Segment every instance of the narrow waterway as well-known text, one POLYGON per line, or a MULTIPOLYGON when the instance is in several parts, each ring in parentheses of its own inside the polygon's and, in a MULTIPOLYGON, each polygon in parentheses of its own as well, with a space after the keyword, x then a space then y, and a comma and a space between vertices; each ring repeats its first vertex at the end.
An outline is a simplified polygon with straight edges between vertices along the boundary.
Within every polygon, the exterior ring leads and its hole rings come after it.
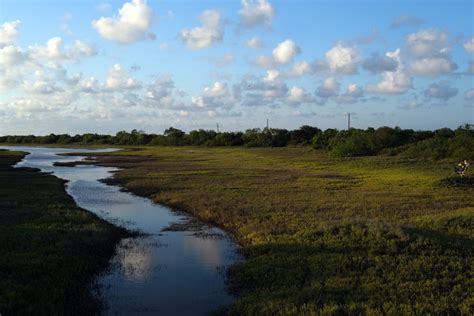
MULTIPOLYGON (((145 233, 145 237, 131 238, 124 239, 118 246, 115 257, 111 261, 109 271, 98 278, 98 293, 105 303, 104 314, 111 315, 137 314, 142 315, 205 315, 220 307, 229 305, 234 298, 226 292, 225 279, 225 270, 238 260, 236 246, 226 233, 217 228, 207 226, 186 215, 175 212, 168 208, 141 197, 121 191, 119 187, 107 185, 98 181, 112 176, 116 168, 88 165, 69 167, 53 166, 54 162, 71 162, 81 160, 80 156, 59 156, 58 154, 77 152, 94 152, 99 150, 60 148, 19 147, 0 147, 8 149, 25 151, 30 153, 16 166, 37 168, 68 181, 66 189, 79 206, 92 212, 109 221, 127 228, 139 230, 145 233), (173 224, 183 224, 191 221, 195 229, 179 230, 162 230, 173 224)), ((100 152, 115 150, 100 149, 100 152)))

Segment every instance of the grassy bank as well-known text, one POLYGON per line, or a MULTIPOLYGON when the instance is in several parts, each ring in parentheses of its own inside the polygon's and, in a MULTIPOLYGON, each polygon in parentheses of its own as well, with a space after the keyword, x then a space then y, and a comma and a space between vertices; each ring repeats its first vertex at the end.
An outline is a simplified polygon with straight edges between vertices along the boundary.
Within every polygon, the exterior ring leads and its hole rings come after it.
POLYGON ((283 315, 300 314, 455 314, 472 314, 474 310, 473 286, 474 248, 474 191, 472 186, 448 186, 442 180, 453 175, 453 161, 430 162, 381 156, 348 159, 332 158, 325 153, 305 148, 278 148, 255 149, 233 148, 162 148, 145 148, 140 151, 121 151, 102 158, 102 163, 127 168, 116 174, 115 181, 134 192, 160 202, 192 213, 208 221, 217 223, 233 233, 242 245, 247 259, 242 265, 232 269, 229 280, 231 288, 240 296, 228 313, 238 315, 265 314, 283 315))
POLYGON ((81 315, 97 313, 100 303, 87 291, 95 274, 105 269, 118 241, 129 233, 101 220, 91 213, 77 207, 72 199, 65 191, 63 181, 51 175, 42 173, 37 170, 26 168, 14 169, 12 165, 21 160, 25 153, 0 151, 0 315, 81 315))

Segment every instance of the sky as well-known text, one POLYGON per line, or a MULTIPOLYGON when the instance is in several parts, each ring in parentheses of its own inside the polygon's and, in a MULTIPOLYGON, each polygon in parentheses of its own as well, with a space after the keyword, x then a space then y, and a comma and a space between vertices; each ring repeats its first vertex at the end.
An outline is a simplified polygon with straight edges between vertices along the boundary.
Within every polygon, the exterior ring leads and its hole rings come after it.
POLYGON ((270 127, 292 129, 305 125, 345 129, 349 112, 353 127, 361 128, 387 126, 418 129, 454 128, 474 121, 474 2, 455 0, 438 1, 418 0, 311 1, 307 0, 165 1, 158 0, 86 1, 69 0, 43 1, 1 0, 0 5, 0 134, 99 133, 114 134, 119 131, 136 129, 151 133, 161 133, 170 126, 187 131, 198 129, 215 129, 218 123, 221 131, 234 131, 265 126, 268 118, 270 127))

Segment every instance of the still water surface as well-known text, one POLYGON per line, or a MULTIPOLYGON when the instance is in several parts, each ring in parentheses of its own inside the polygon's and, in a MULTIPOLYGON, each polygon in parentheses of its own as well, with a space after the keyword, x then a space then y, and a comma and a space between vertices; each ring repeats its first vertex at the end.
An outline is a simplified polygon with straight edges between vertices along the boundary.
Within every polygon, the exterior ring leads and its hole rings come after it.
MULTIPOLYGON (((45 172, 51 172, 57 177, 68 180, 66 189, 79 206, 88 210, 109 221, 131 229, 137 229, 147 234, 146 237, 124 239, 118 246, 109 271, 98 278, 99 292, 106 305, 105 314, 112 315, 137 314, 164 315, 205 315, 219 307, 230 304, 234 298, 226 292, 225 281, 225 269, 239 259, 235 245, 226 233, 216 227, 205 227, 197 233, 190 231, 161 231, 172 223, 182 223, 188 221, 190 217, 175 212, 168 208, 132 194, 120 191, 120 187, 107 185, 97 180, 111 177, 116 168, 89 165, 85 166, 67 167, 52 166, 54 162, 69 162, 81 160, 79 156, 58 156, 58 154, 76 152, 96 152, 100 150, 26 147, 0 147, 8 149, 30 152, 17 166, 38 168, 45 172)), ((101 153, 115 149, 100 149, 101 153)))

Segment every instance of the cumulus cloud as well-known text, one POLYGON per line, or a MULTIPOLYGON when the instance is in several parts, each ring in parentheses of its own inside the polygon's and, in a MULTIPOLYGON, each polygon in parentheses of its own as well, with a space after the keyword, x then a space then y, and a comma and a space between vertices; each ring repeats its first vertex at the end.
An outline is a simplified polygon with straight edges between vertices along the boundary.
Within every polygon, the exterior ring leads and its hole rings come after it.
POLYGON ((356 103, 363 95, 364 94, 362 89, 360 88, 355 84, 349 84, 347 88, 346 92, 336 97, 336 102, 341 103, 356 103))
POLYGON ((239 11, 240 25, 245 28, 251 28, 261 26, 271 27, 272 21, 274 14, 274 9, 272 5, 266 0, 259 0, 255 1, 251 0, 242 0, 241 3, 242 7, 239 11))
POLYGON ((315 69, 314 69, 313 65, 306 61, 302 61, 300 62, 296 62, 288 73, 289 77, 297 77, 313 73, 315 69))
POLYGON ((451 73, 459 67, 451 60, 450 53, 451 48, 449 42, 447 33, 431 29, 426 29, 407 35, 406 42, 408 51, 414 58, 409 64, 409 71, 413 74, 423 76, 436 76, 451 73))
POLYGON ((330 77, 325 79, 322 83, 317 89, 315 93, 321 98, 326 99, 330 97, 335 96, 337 95, 340 87, 340 83, 336 81, 336 79, 332 77, 330 77))
POLYGON ((126 72, 120 64, 115 64, 109 68, 108 74, 106 80, 106 87, 111 90, 131 89, 135 89, 139 87, 138 83, 134 78, 128 77, 126 72))
POLYGON ((366 91, 368 92, 380 94, 402 94, 409 90, 409 89, 413 88, 413 80, 411 76, 407 73, 405 69, 401 63, 400 54, 400 49, 394 50, 396 51, 386 53, 386 56, 398 61, 398 68, 394 71, 386 71, 382 73, 382 79, 379 83, 375 84, 368 84, 366 87, 366 91))
POLYGON ((415 16, 404 15, 402 16, 398 16, 394 18, 390 24, 391 28, 399 28, 403 26, 417 26, 425 22, 424 21, 423 19, 415 16))
POLYGON ((26 53, 20 48, 16 46, 10 45, 0 48, 0 66, 8 67, 13 66, 17 66, 24 62, 28 57, 27 53, 26 53))
POLYGON ((46 45, 35 45, 28 48, 29 55, 32 59, 37 60, 57 61, 76 62, 81 58, 85 57, 89 57, 93 56, 97 54, 95 48, 84 42, 77 40, 71 46, 66 46, 64 52, 62 48, 64 40, 60 37, 53 37, 47 41, 46 45))
POLYGON ((228 88, 227 84, 217 81, 211 86, 205 86, 200 96, 192 96, 191 99, 193 105, 199 108, 204 109, 230 108, 235 104, 234 99, 228 88))
POLYGON ((379 83, 375 84, 368 84, 366 88, 367 91, 372 93, 389 94, 400 94, 404 93, 409 89, 413 87, 412 78, 408 74, 403 71, 399 70, 393 72, 384 72, 382 75, 382 79, 379 83))
POLYGON ((153 20, 154 12, 147 4, 145 0, 133 0, 130 2, 126 2, 114 17, 101 17, 100 19, 92 21, 93 28, 105 39, 122 44, 127 44, 148 38, 153 39, 155 38, 154 33, 150 32, 153 20))
POLYGON ((175 84, 173 80, 169 77, 165 78, 157 79, 155 81, 147 86, 145 96, 146 105, 153 106, 168 108, 172 108, 176 105, 175 84))
POLYGON ((470 53, 474 53, 474 37, 472 37, 472 38, 463 44, 464 49, 468 52, 470 53))
POLYGON ((255 49, 264 47, 263 46, 263 42, 257 37, 252 37, 246 41, 246 46, 250 48, 255 48, 255 49))
POLYGON ((432 98, 442 99, 442 100, 446 101, 455 96, 458 94, 458 89, 454 87, 451 87, 448 83, 443 81, 444 82, 434 83, 430 84, 429 86, 424 92, 425 97, 432 98))
POLYGON ((450 49, 448 40, 448 36, 446 32, 438 31, 434 29, 425 29, 419 31, 415 33, 409 34, 406 38, 407 47, 410 52, 414 55, 418 57, 428 57, 439 56, 448 54, 450 49))
POLYGON ((458 68, 456 64, 447 58, 439 57, 428 57, 414 60, 410 65, 410 70, 412 74, 423 76, 436 76, 442 74, 446 74, 450 73, 458 68))
POLYGON ((340 43, 333 47, 325 54, 330 70, 336 73, 348 74, 352 74, 357 73, 357 67, 360 60, 360 55, 359 51, 354 47, 344 45, 340 43))
POLYGON ((292 39, 287 39, 282 42, 278 44, 276 48, 272 51, 272 56, 275 62, 279 63, 280 64, 287 64, 291 62, 295 56, 301 52, 301 50, 292 39))
POLYGON ((259 79, 254 77, 246 78, 242 79, 240 83, 235 85, 233 90, 233 94, 236 99, 240 101, 241 105, 246 106, 256 106, 275 105, 283 101, 287 97, 288 88, 286 84, 279 76, 279 72, 274 70, 269 70, 264 78, 259 79))
POLYGON ((365 59, 362 65, 363 68, 373 73, 378 73, 386 71, 392 71, 396 70, 398 66, 398 62, 397 60, 386 55, 381 56, 377 53, 373 53, 369 58, 365 59))
POLYGON ((205 10, 198 19, 202 22, 202 26, 191 29, 185 29, 181 31, 181 38, 184 43, 190 48, 195 49, 200 49, 209 47, 215 43, 221 41, 223 37, 224 31, 220 21, 220 15, 218 11, 212 10, 205 10))
POLYGON ((312 100, 311 96, 307 93, 305 89, 301 87, 294 86, 289 90, 289 94, 287 98, 287 99, 290 104, 298 104, 311 102, 312 100))
POLYGON ((0 47, 13 44, 15 41, 18 34, 18 29, 22 23, 18 20, 14 20, 16 21, 7 22, 3 23, 0 27, 0 47))
POLYGON ((278 44, 272 51, 272 56, 266 56, 262 55, 257 57, 255 63, 259 66, 266 69, 273 68, 278 67, 276 66, 284 65, 288 64, 293 61, 294 57, 300 53, 301 53, 301 50, 294 41, 290 39, 286 39, 278 44))

